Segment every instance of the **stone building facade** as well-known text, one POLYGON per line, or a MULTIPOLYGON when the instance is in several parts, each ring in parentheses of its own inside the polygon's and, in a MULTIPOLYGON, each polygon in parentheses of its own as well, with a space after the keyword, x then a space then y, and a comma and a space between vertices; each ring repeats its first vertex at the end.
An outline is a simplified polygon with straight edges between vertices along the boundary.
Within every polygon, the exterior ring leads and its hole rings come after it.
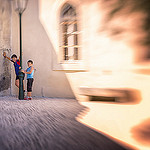
POLYGON ((11 67, 8 61, 5 60, 2 55, 4 51, 8 53, 7 54, 9 57, 11 53, 11 4, 9 0, 0 0, 0 96, 3 95, 10 95, 11 93, 11 71, 10 73, 11 67))

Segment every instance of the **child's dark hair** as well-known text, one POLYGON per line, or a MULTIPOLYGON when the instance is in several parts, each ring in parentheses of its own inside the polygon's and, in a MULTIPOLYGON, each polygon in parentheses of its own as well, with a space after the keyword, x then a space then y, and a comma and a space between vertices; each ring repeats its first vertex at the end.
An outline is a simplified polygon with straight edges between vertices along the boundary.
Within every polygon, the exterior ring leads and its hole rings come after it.
POLYGON ((17 58, 17 55, 14 54, 10 57, 13 58, 17 58))
POLYGON ((29 63, 33 64, 33 61, 32 60, 28 60, 29 63))

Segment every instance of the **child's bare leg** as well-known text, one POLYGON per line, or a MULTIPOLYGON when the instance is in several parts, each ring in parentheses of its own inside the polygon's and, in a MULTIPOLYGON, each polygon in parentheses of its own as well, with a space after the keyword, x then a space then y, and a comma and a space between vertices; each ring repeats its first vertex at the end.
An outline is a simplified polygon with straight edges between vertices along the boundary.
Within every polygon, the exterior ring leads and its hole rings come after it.
POLYGON ((15 84, 19 89, 19 79, 18 79, 16 81, 15 79, 15 84))
POLYGON ((32 92, 28 92, 27 95, 29 97, 31 97, 32 92))
MULTIPOLYGON (((18 78, 15 82, 15 84, 19 89, 19 80, 18 78)), ((23 88, 25 92, 24 80, 23 81, 23 88)))

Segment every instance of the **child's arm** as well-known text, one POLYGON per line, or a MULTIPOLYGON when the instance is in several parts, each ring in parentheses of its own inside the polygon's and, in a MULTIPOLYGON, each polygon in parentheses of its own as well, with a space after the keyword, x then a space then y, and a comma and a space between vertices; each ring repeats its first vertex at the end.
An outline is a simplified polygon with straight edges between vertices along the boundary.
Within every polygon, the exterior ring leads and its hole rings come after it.
POLYGON ((34 69, 32 65, 31 68, 29 72, 25 71, 21 71, 26 74, 31 74, 34 69))
POLYGON ((6 52, 4 52, 3 55, 4 57, 11 61, 11 58, 6 56, 6 52))

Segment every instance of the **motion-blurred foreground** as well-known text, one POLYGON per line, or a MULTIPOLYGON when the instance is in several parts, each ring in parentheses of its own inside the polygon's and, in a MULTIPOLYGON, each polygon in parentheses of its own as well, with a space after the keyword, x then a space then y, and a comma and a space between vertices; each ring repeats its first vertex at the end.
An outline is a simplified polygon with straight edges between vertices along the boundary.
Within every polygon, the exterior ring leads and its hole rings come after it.
MULTIPOLYGON (((34 64, 36 69, 33 95, 37 96, 48 97, 75 98, 80 101, 88 101, 81 104, 88 106, 89 111, 85 117, 79 121, 94 128, 106 133, 111 136, 130 144, 140 149, 149 149, 150 145, 150 112, 149 108, 150 102, 150 68, 150 0, 137 1, 133 0, 69 0, 29 0, 27 8, 22 17, 23 35, 23 67, 26 68, 26 61, 31 58, 34 60, 34 64), (99 101, 106 101, 104 103, 99 101)), ((18 17, 13 8, 13 1, 9 0, 0 0, 0 96, 17 95, 18 91, 14 85, 15 78, 14 73, 14 68, 3 58, 2 53, 5 51, 9 57, 13 53, 19 55, 18 34, 18 17)))
POLYGON ((75 119, 79 114, 82 115, 87 112, 87 108, 79 104, 76 100, 72 99, 38 99, 30 101, 19 101, 14 98, 3 97, 5 98, 0 98, 0 114, 1 112, 0 121, 1 130, 0 135, 0 150, 71 150, 125 150, 126 147, 120 145, 103 135, 87 127, 80 123, 75 119))

